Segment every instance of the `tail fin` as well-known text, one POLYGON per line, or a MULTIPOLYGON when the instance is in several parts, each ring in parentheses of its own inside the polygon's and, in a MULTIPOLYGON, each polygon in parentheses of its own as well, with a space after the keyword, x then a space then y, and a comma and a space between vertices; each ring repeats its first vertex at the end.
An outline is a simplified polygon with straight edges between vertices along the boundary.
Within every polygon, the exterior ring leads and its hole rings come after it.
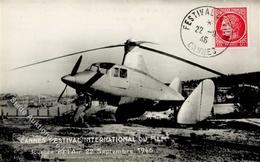
POLYGON ((177 118, 177 122, 180 124, 196 124, 196 123, 205 119, 210 115, 213 105, 214 99, 215 87, 213 81, 209 79, 206 79, 199 84, 185 101, 181 107, 178 113, 177 118))
POLYGON ((169 86, 171 88, 175 90, 180 93, 181 93, 182 89, 181 88, 181 83, 179 78, 177 77, 175 78, 174 79, 169 86))

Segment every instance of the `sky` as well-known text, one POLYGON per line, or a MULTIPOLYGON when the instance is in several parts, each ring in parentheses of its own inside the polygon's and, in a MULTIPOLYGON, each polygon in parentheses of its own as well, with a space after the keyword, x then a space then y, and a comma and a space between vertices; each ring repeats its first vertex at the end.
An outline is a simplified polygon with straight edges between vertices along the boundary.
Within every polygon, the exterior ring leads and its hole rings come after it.
MULTIPOLYGON (((64 0, 1 0, 0 3, 1 16, 0 21, 0 58, 1 62, 0 69, 0 92, 11 92, 21 94, 59 94, 62 90, 64 86, 60 79, 63 76, 70 73, 79 56, 74 56, 14 71, 9 70, 13 68, 50 58, 74 52, 97 47, 122 43, 130 38, 147 41, 155 42, 159 45, 147 45, 147 46, 165 51, 223 73, 226 74, 236 74, 248 72, 260 71, 260 2, 256 0, 248 1, 223 0, 209 1, 204 0, 194 1, 182 0, 181 2, 172 0, 135 0, 131 1, 127 0, 103 0, 99 1, 89 0, 78 0, 74 1, 64 0), (230 47, 221 54, 215 57, 207 58, 202 58, 192 54, 184 47, 180 37, 180 31, 181 23, 186 14, 194 8, 207 5, 218 7, 247 7, 248 47, 230 47)), ((214 74, 170 58, 158 55, 140 49, 150 73, 163 82, 171 82, 177 75, 181 80, 198 79, 216 76, 214 74)), ((120 63, 122 58, 123 48, 115 48, 88 53, 83 55, 83 59, 81 65, 80 70, 87 68, 91 63, 103 61, 108 62, 120 63)), ((73 89, 68 89, 68 93, 74 93, 73 89)))

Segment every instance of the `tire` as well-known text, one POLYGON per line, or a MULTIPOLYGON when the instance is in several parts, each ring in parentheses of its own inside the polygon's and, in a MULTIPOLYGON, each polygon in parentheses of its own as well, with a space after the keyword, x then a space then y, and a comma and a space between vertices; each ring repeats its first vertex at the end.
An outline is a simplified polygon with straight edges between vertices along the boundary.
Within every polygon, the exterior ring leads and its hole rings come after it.
POLYGON ((124 123, 127 122, 127 119, 141 116, 142 115, 145 113, 145 109, 142 105, 134 104, 123 104, 125 105, 120 105, 117 110, 115 115, 116 121, 120 123, 124 123))

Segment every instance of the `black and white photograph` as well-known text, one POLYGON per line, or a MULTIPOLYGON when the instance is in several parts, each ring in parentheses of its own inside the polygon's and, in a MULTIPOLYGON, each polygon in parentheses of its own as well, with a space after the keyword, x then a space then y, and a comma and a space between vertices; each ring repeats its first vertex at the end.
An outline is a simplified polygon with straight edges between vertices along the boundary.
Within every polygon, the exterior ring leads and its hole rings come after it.
POLYGON ((23 0, 0 0, 0 134, 0 162, 94 162, 173 162, 260 161, 260 11, 260 1, 256 0, 148 0, 23 0))

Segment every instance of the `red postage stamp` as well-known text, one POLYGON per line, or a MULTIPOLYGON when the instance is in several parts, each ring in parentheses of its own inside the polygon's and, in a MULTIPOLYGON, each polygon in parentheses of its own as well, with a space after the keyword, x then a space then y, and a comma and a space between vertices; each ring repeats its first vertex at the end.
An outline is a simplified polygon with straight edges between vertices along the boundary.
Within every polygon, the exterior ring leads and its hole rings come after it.
POLYGON ((215 43, 215 47, 247 47, 248 45, 248 40, 247 19, 247 8, 245 7, 233 7, 231 8, 215 8, 214 11, 214 16, 216 32, 215 43))

